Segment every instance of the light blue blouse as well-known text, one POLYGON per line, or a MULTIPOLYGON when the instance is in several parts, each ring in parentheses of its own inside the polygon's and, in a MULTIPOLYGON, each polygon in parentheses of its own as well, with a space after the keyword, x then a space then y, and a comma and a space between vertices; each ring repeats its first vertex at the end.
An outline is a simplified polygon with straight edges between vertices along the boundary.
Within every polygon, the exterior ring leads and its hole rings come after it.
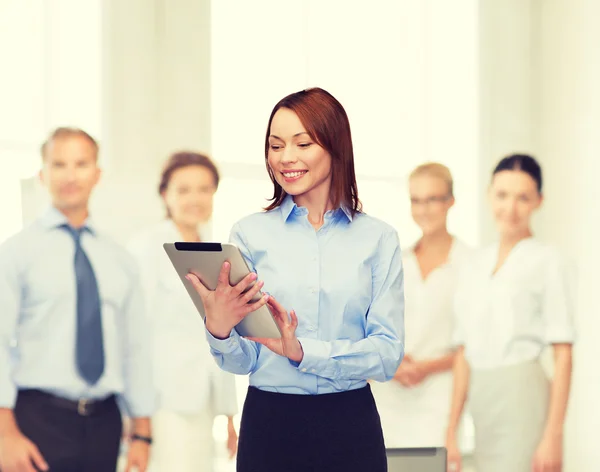
POLYGON ((239 247, 249 266, 265 282, 264 290, 272 295, 289 311, 294 309, 300 321, 296 333, 304 351, 303 361, 299 365, 273 353, 265 347, 241 337, 234 330, 228 339, 220 340, 207 333, 212 354, 222 369, 237 374, 250 374, 250 385, 266 391, 296 394, 326 394, 365 387, 367 379, 386 381, 393 377, 404 355, 404 285, 400 246, 397 233, 390 225, 363 213, 352 214, 343 208, 327 212, 323 226, 317 231, 309 224, 307 208, 298 207, 289 195, 278 209, 247 216, 233 227, 230 240, 239 247))

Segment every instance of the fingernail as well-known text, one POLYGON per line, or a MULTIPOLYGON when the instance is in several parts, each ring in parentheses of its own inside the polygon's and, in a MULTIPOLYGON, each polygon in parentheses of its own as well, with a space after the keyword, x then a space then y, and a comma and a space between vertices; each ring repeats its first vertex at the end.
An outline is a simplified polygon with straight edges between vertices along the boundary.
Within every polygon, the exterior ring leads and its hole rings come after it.
POLYGON ((191 278, 191 277, 188 273, 185 277, 188 281, 192 281, 191 278))

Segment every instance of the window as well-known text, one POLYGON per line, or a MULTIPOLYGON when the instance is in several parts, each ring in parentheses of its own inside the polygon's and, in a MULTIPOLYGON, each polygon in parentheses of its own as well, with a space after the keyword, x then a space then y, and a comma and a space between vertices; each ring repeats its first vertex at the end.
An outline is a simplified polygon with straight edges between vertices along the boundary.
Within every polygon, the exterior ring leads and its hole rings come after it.
POLYGON ((99 137, 100 132, 102 97, 100 92, 102 87, 102 0, 93 0, 82 2, 47 2, 43 0, 34 0, 26 2, 2 2, 0 18, 0 56, 6 66, 0 89, 0 197, 3 212, 0 227, 0 242, 22 228, 24 204, 27 210, 34 210, 40 203, 40 193, 28 192, 33 188, 30 180, 22 186, 21 180, 35 176, 39 165, 39 147, 48 130, 56 126, 78 126, 99 137), (28 191, 26 195, 22 193, 22 187, 28 191))
POLYGON ((0 244, 9 237, 19 231, 23 225, 23 203, 27 201, 28 195, 24 194, 24 188, 23 183, 25 179, 35 175, 39 166, 39 155, 35 152, 31 152, 20 149, 14 149, 14 144, 12 149, 0 147, 0 200, 2 203, 2 217, 0 225, 0 244))
POLYGON ((12 165, 3 155, 3 160, 8 161, 0 164, 0 201, 2 201, 2 216, 0 226, 0 244, 12 235, 21 229, 22 225, 21 200, 21 190, 19 176, 8 167, 12 165))

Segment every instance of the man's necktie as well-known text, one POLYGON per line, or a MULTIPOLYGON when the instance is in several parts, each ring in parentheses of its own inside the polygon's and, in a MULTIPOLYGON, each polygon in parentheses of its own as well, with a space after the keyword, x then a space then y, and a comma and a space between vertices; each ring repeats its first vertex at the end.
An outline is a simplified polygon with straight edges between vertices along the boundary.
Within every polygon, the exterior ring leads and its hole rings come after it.
POLYGON ((62 227, 69 231, 75 242, 74 264, 77 290, 76 364, 80 375, 90 385, 96 384, 104 370, 104 355, 101 310, 101 305, 97 282, 92 266, 81 245, 81 235, 85 228, 75 229, 68 225, 62 227))

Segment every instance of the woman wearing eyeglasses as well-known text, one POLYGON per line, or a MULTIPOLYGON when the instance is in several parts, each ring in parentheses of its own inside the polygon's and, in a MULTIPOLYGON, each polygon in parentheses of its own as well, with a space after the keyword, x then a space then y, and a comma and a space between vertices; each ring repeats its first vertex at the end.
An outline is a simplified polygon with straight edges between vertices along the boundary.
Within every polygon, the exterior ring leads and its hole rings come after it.
POLYGON ((415 245, 403 252, 406 307, 405 317, 406 335, 406 354, 393 380, 387 383, 371 383, 380 412, 387 447, 431 447, 444 445, 452 387, 451 369, 454 356, 452 345, 453 319, 452 304, 458 267, 469 254, 469 248, 447 231, 447 216, 454 203, 452 176, 448 168, 440 163, 427 163, 416 168, 410 175, 409 184, 412 217, 422 231, 422 235, 415 245))

